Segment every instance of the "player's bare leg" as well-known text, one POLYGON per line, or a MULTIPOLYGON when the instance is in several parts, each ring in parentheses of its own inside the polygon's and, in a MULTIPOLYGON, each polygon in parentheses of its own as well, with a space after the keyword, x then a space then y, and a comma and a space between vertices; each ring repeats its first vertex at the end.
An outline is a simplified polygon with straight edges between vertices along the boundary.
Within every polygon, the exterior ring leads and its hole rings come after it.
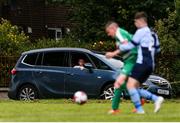
POLYGON ((121 101, 121 97, 123 90, 127 89, 126 88, 126 84, 125 81, 127 77, 127 76, 122 74, 120 75, 119 75, 114 84, 114 88, 115 88, 114 92, 114 96, 112 100, 112 109, 107 113, 110 114, 118 114, 120 112, 119 107, 119 105, 121 101))
POLYGON ((129 77, 128 81, 127 86, 129 93, 129 94, 131 98, 131 100, 136 108, 137 111, 135 112, 139 114, 144 114, 145 113, 142 107, 140 99, 140 96, 136 88, 138 83, 138 81, 131 77, 129 77))

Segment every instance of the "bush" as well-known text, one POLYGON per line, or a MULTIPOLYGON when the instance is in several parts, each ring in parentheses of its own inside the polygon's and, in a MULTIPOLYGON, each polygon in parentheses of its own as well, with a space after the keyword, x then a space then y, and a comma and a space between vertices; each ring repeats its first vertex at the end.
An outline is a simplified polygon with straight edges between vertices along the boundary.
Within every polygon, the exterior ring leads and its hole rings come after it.
POLYGON ((69 38, 62 39, 57 41, 53 39, 49 39, 43 38, 44 39, 39 39, 34 42, 29 45, 31 46, 26 47, 25 46, 23 50, 25 51, 35 49, 45 48, 64 47, 85 47, 87 48, 89 44, 87 43, 76 41, 73 40, 69 38))
POLYGON ((180 46, 178 40, 177 30, 178 26, 175 22, 177 15, 176 11, 172 12, 169 12, 169 17, 166 19, 161 19, 157 21, 156 21, 155 25, 156 24, 155 28, 156 28, 160 41, 161 47, 161 53, 158 58, 157 61, 156 73, 164 77, 170 81, 179 81, 177 80, 179 73, 180 75, 180 69, 179 71, 180 65, 180 58, 178 58, 180 51, 179 53, 180 46))
POLYGON ((21 49, 25 44, 29 42, 29 37, 24 34, 23 32, 20 32, 18 27, 16 26, 11 25, 11 23, 9 21, 2 19, 0 25, 0 54, 3 55, 14 55, 18 53, 20 53, 18 52, 22 50, 21 49))
POLYGON ((111 51, 115 50, 115 43, 112 41, 98 41, 94 42, 91 46, 92 51, 93 50, 100 51, 104 52, 111 51))
POLYGON ((0 59, 0 74, 1 72, 0 77, 0 87, 5 86, 7 87, 9 84, 11 76, 11 74, 10 74, 12 69, 15 65, 17 60, 18 60, 18 57, 10 56, 1 56, 0 59))
POLYGON ((101 52, 106 51, 114 50, 115 46, 114 42, 112 41, 96 41, 88 42, 80 41, 76 41, 71 38, 65 38, 57 41, 52 39, 48 39, 42 38, 44 39, 39 39, 27 46, 23 47, 23 51, 28 51, 28 50, 44 48, 61 47, 70 47, 85 48, 90 50, 103 51, 101 52))

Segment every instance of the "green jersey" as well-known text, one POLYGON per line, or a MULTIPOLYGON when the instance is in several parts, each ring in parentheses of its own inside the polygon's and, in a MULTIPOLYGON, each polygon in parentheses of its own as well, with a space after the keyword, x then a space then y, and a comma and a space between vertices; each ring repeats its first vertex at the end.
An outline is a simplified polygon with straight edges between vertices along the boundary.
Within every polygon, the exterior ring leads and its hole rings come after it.
MULTIPOLYGON (((127 42, 128 40, 128 42, 132 40, 133 35, 129 33, 125 30, 121 28, 118 28, 116 32, 116 36, 115 37, 116 41, 116 45, 119 49, 119 45, 120 45, 127 42)), ((130 52, 126 53, 123 54, 123 58, 124 60, 132 56, 133 55, 137 54, 137 48, 133 48, 130 52)))
MULTIPOLYGON (((123 57, 124 61, 124 65, 122 69, 118 70, 118 73, 121 74, 128 76, 129 76, 133 68, 135 63, 136 63, 137 55, 137 48, 132 49, 130 52, 127 53, 124 53, 123 57)), ((132 40, 132 35, 125 30, 124 30, 120 28, 119 27, 116 33, 116 46, 119 48, 120 45, 124 43, 126 43, 132 40)), ((112 108, 113 110, 117 110, 119 108, 120 98, 122 93, 126 88, 126 82, 124 82, 124 84, 119 87, 121 88, 115 89, 114 94, 114 96, 112 100, 112 108)))

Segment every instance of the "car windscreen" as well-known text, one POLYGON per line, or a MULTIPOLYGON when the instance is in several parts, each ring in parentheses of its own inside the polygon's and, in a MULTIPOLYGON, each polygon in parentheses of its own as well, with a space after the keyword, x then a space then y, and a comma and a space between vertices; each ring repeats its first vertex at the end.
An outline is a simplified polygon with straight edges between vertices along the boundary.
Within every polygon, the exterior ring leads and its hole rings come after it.
POLYGON ((102 60, 107 62, 112 65, 115 69, 119 69, 123 67, 124 64, 121 60, 113 58, 109 59, 106 58, 105 55, 99 54, 95 54, 102 59, 102 60))

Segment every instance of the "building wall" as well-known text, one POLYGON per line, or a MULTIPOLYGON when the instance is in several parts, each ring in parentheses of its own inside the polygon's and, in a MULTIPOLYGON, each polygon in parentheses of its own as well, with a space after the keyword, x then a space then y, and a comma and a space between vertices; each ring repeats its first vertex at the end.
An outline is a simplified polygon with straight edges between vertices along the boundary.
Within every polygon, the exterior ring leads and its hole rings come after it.
POLYGON ((30 36, 32 40, 43 37, 48 37, 48 28, 60 28, 65 29, 66 27, 70 27, 71 25, 68 21, 68 15, 69 7, 64 6, 60 5, 47 5, 45 4, 45 0, 12 0, 13 2, 3 4, 3 7, 1 7, 2 12, 1 13, 2 17, 7 19, 11 21, 13 25, 14 24, 20 26, 25 32, 26 33, 30 36), (28 31, 29 28, 29 33, 28 31))

